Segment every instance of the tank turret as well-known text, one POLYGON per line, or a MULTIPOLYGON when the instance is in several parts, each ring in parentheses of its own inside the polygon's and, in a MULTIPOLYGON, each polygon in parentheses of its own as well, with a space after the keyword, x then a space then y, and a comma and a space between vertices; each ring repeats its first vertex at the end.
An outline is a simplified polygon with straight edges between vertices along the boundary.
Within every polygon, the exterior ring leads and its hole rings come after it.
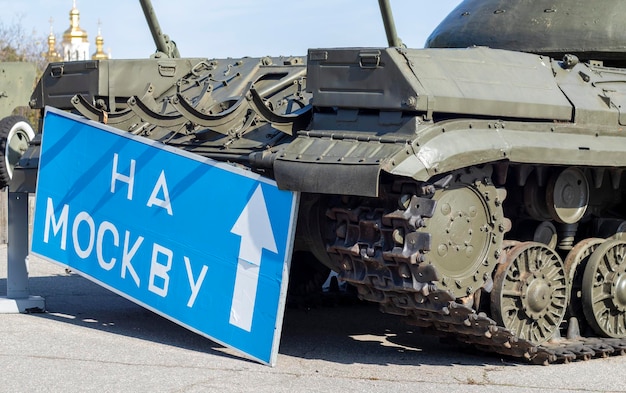
POLYGON ((596 60, 611 66, 626 66, 626 31, 623 27, 623 17, 626 13, 626 2, 617 0, 594 2, 582 0, 538 0, 534 1, 522 0, 465 0, 446 17, 427 39, 425 46, 431 48, 461 48, 475 46, 482 46, 541 54, 560 59, 566 54, 572 54, 584 61, 596 60))

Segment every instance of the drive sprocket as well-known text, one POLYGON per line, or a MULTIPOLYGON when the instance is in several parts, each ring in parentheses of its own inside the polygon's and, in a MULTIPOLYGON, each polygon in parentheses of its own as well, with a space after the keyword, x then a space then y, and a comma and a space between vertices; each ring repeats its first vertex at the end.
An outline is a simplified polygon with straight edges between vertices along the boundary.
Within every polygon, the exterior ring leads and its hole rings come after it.
POLYGON ((438 189, 431 199, 436 202, 435 212, 417 232, 431 233, 431 250, 425 253, 424 263, 432 265, 436 271, 439 279, 436 283, 438 288, 452 292, 458 299, 470 295, 487 284, 491 285, 491 275, 501 253, 504 233, 510 229, 510 222, 503 216, 502 203, 507 194, 502 190, 498 190, 491 182, 491 174, 489 169, 472 168, 467 170, 454 173, 447 187, 438 189))

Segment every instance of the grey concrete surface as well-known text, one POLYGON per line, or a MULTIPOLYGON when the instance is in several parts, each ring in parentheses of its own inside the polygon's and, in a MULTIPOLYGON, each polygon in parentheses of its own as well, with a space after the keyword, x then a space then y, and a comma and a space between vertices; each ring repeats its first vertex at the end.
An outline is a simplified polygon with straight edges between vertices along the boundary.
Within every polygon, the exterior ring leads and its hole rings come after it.
MULTIPOLYGON (((563 365, 537 366, 514 363, 497 357, 468 352, 440 343, 437 339, 414 332, 398 318, 380 313, 374 305, 336 305, 309 309, 287 308, 277 365, 272 368, 240 357, 232 350, 222 347, 124 299, 54 264, 32 257, 29 262, 31 295, 45 296, 47 312, 34 314, 0 314, 0 392, 491 392, 626 392, 626 357, 613 357, 563 365)), ((0 295, 6 294, 6 245, 0 245, 0 295)))

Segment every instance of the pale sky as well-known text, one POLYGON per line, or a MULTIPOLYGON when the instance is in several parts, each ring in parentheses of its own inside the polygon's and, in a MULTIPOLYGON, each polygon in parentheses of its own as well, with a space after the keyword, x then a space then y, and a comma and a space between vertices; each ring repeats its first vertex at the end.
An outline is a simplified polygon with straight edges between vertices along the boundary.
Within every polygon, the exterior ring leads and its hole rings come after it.
MULTIPOLYGON (((244 0, 217 1, 179 0, 152 0, 162 30, 176 41, 182 57, 204 57, 213 58, 276 55, 306 55, 307 48, 359 46, 387 46, 377 0, 316 0, 312 1, 244 0)), ((99 19, 106 52, 110 51, 114 58, 147 58, 155 48, 138 0, 110 0, 106 1, 76 0, 80 15, 80 27, 89 33, 90 53, 94 52, 99 19)), ((53 19, 52 28, 58 40, 69 26, 69 15, 73 0, 0 0, 0 21, 6 26, 18 23, 27 31, 33 31, 40 38, 50 33, 50 19, 53 19)), ((444 17, 462 1, 459 0, 390 0, 399 36, 408 47, 421 48, 428 36, 444 17)))

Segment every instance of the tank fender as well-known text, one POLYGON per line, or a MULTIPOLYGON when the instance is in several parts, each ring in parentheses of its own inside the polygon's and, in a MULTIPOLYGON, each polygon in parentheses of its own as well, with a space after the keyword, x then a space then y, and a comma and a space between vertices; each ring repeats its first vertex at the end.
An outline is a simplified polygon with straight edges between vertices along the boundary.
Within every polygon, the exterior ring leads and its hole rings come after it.
POLYGON ((425 181, 436 175, 461 168, 503 160, 519 163, 554 165, 599 166, 609 167, 626 166, 626 146, 618 134, 583 134, 581 130, 570 127, 561 130, 556 126, 544 123, 545 129, 532 131, 524 128, 522 123, 518 129, 502 122, 496 122, 480 127, 468 127, 464 129, 446 130, 440 129, 438 134, 423 142, 416 140, 413 144, 414 154, 404 157, 400 154, 385 162, 383 170, 395 175, 410 177, 420 181, 425 181))

